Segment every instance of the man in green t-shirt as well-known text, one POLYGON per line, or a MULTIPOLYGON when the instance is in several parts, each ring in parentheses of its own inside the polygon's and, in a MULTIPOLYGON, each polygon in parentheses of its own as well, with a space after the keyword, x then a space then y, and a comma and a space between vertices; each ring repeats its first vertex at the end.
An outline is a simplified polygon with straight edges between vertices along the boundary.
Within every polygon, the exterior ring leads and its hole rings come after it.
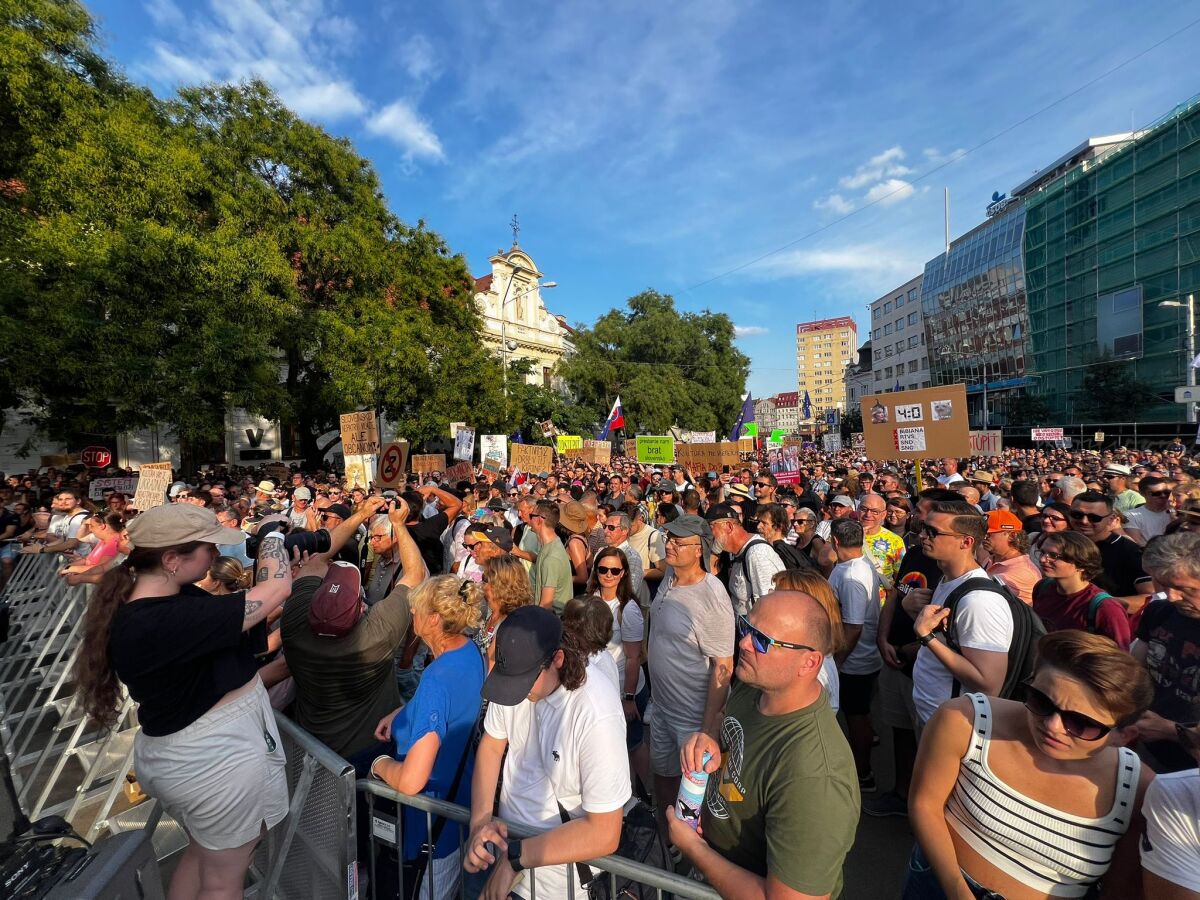
POLYGON ((530 525, 540 541, 540 548, 530 573, 534 602, 545 608, 549 608, 560 614, 566 604, 573 597, 572 566, 564 546, 556 534, 560 513, 559 506, 554 501, 539 500, 534 511, 530 515, 530 525))
POLYGON ((702 818, 702 836, 668 811, 670 839, 723 897, 743 895, 749 878, 757 881, 755 894, 770 897, 838 897, 842 890, 842 864, 854 840, 860 809, 860 797, 852 754, 818 677, 831 644, 829 618, 819 603, 808 594, 779 590, 763 597, 738 624, 740 656, 719 735, 696 733, 680 751, 683 772, 699 770, 705 751, 713 756, 705 768, 710 773, 702 818))

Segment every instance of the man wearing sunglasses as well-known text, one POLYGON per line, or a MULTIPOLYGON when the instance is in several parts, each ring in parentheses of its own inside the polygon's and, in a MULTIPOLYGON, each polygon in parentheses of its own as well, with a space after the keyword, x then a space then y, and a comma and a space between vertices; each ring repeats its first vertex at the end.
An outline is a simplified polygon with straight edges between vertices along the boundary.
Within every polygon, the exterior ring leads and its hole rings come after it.
POLYGON ((1132 615, 1141 610, 1152 591, 1151 578, 1143 571, 1141 563, 1142 550, 1133 540, 1118 531, 1119 520, 1114 510, 1114 503, 1111 497, 1094 491, 1086 491, 1074 498, 1070 515, 1071 528, 1093 541, 1099 550, 1103 561, 1104 574, 1095 579, 1095 583, 1121 601, 1132 615))
POLYGON ((1107 492, 1115 498, 1114 504, 1115 508, 1123 512, 1130 510, 1142 505, 1145 501, 1141 494, 1129 488, 1131 470, 1129 466, 1117 463, 1109 463, 1103 470, 1101 478, 1107 485, 1107 492))
POLYGON ((1140 494, 1145 497, 1145 504, 1126 513, 1127 522, 1125 533, 1138 544, 1144 546, 1152 538, 1162 534, 1174 518, 1169 500, 1176 484, 1160 475, 1146 475, 1138 484, 1140 494))
POLYGON ((716 782, 707 793, 702 813, 700 834, 669 813, 669 837, 722 897, 749 895, 829 897, 841 894, 844 858, 853 842, 859 815, 859 794, 852 755, 817 676, 831 644, 830 619, 815 598, 801 592, 779 591, 764 596, 749 614, 738 618, 739 656, 736 685, 730 692, 719 731, 705 730, 689 736, 675 765, 684 771, 708 770, 716 782))

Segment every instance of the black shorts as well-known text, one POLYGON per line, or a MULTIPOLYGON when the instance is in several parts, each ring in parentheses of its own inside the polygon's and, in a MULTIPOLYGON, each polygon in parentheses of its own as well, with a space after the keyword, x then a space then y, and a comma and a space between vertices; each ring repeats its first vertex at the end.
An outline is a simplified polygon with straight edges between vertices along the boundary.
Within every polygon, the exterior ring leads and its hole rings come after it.
POLYGON ((875 686, 879 673, 875 672, 868 674, 839 674, 839 698, 841 711, 848 715, 868 715, 875 686))

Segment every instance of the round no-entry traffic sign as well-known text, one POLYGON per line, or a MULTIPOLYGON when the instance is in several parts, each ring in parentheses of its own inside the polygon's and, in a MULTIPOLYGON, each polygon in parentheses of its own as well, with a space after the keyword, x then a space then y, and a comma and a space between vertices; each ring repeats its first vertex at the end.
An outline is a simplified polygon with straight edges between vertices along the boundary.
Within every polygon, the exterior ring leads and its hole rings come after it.
POLYGON ((104 468, 111 464, 112 460, 112 454, 107 448, 96 446, 91 446, 84 449, 81 453, 81 460, 83 464, 89 467, 100 468, 104 468))
POLYGON ((379 462, 377 483, 381 486, 394 487, 400 484, 404 479, 404 471, 406 460, 406 445, 402 443, 393 443, 386 446, 379 462))

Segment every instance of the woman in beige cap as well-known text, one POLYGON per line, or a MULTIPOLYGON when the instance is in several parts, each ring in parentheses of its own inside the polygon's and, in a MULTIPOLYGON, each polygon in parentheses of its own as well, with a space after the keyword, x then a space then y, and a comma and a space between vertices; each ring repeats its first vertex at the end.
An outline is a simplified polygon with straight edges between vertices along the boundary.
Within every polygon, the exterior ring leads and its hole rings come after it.
POLYGON ((244 535, 219 525, 213 511, 185 503, 155 507, 133 520, 127 528, 133 547, 125 562, 106 573, 89 602, 75 678, 82 708, 99 724, 112 727, 118 716, 122 682, 137 705, 141 730, 135 740, 134 766, 141 785, 186 829, 191 841, 175 872, 170 893, 172 900, 195 897, 240 898, 251 854, 262 832, 285 818, 288 808, 284 753, 266 691, 258 675, 255 654, 266 649, 266 620, 290 595, 292 577, 281 534, 273 533, 261 539, 256 562, 256 586, 221 596, 210 595, 193 584, 206 576, 217 555, 216 545, 238 542, 244 535))

